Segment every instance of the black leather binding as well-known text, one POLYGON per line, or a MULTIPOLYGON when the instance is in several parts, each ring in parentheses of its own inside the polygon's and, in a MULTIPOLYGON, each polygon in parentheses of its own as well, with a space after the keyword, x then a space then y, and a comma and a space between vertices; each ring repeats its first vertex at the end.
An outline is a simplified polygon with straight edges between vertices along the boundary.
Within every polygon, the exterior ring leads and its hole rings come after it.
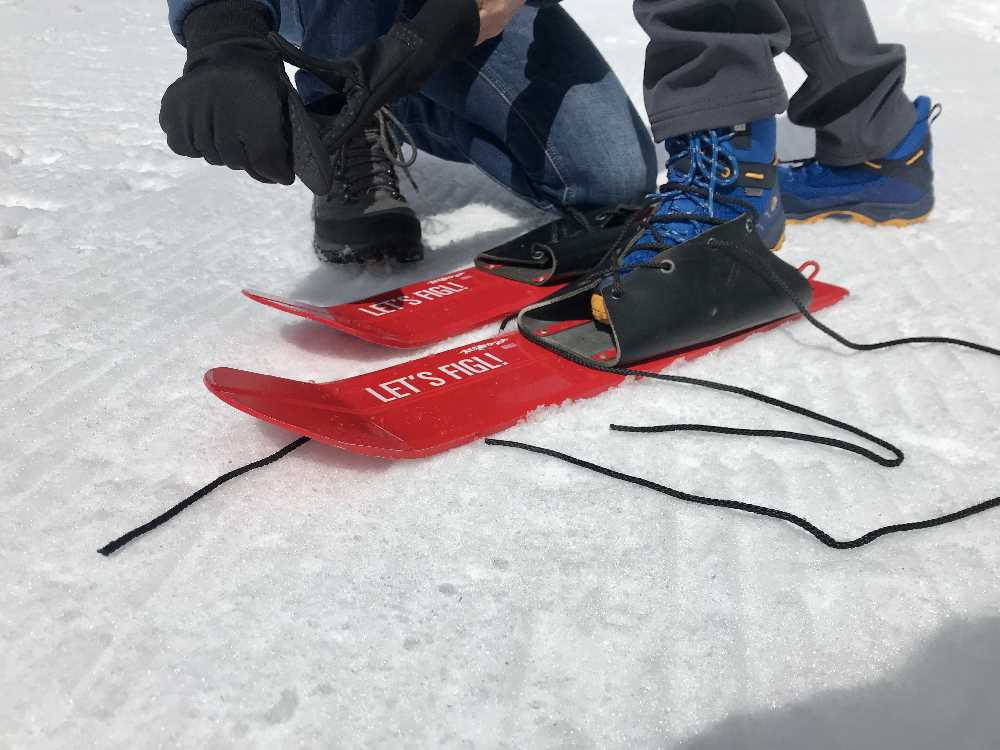
POLYGON ((593 210, 581 213, 590 227, 590 232, 577 218, 569 217, 553 221, 479 255, 474 262, 479 270, 520 282, 540 286, 565 281, 582 275, 594 269, 608 254, 635 213, 634 208, 620 207, 593 210))
POLYGON ((765 279, 770 271, 807 305, 812 301, 812 290, 806 278, 792 266, 781 260, 761 242, 750 218, 745 215, 659 254, 651 263, 665 266, 664 270, 639 268, 623 276, 620 297, 607 284, 602 291, 611 326, 592 322, 561 335, 539 339, 539 332, 560 321, 590 320, 591 296, 601 288, 602 278, 587 278, 528 308, 519 315, 518 324, 523 333, 539 343, 589 359, 602 352, 616 351, 600 361, 609 366, 626 366, 694 347, 798 313, 788 296, 765 279))

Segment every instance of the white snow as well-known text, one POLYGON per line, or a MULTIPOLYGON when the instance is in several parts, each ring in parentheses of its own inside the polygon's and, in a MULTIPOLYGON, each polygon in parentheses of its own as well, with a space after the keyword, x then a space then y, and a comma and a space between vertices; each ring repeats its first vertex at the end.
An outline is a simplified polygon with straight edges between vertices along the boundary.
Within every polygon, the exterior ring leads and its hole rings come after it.
MULTIPOLYGON (((333 379, 398 362, 404 358, 251 304, 238 294, 243 285, 321 302, 338 302, 462 266, 481 248, 541 218, 474 171, 421 159, 416 172, 431 250, 427 262, 396 277, 323 267, 312 258, 306 190, 266 188, 235 174, 171 155, 157 126, 158 100, 183 60, 165 26, 162 0, 2 0, 0 12, 0 285, 5 308, 0 354, 0 748, 168 747, 727 748, 991 748, 1000 746, 1000 676, 1000 512, 850 552, 834 552, 781 522, 690 506, 549 461, 475 444, 423 462, 399 463, 356 457, 313 443, 282 462, 228 485, 165 527, 108 560, 94 550, 222 473, 271 452, 291 438, 216 401, 199 382, 207 367, 229 365, 300 378, 333 379)), ((902 444, 909 462, 894 472, 815 448, 682 435, 648 438, 608 435, 608 422, 702 421, 799 429, 807 424, 737 400, 657 383, 630 384, 592 401, 539 412, 506 434, 624 468, 687 490, 763 502, 798 512, 843 538, 886 523, 918 519, 998 495, 1000 363, 970 352, 931 348, 863 355, 846 352, 805 325, 796 324, 688 366, 682 372, 757 388, 859 423, 902 444)), ((789 229, 785 258, 821 260, 825 278, 851 287, 854 295, 823 319, 860 340, 935 332, 997 343, 997 133, 1000 20, 993 0, 874 2, 871 10, 883 37, 910 45, 910 93, 927 93, 946 105, 937 127, 939 210, 925 226, 902 230, 831 224, 789 229)), ((638 103, 641 99, 642 35, 626 11, 596 0, 566 3, 606 52, 638 103)))

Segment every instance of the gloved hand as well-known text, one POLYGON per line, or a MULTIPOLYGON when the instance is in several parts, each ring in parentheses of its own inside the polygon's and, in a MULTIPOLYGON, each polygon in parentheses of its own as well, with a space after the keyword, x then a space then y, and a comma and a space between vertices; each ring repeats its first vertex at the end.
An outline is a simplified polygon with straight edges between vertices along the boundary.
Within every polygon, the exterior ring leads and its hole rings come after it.
POLYGON ((291 184, 296 174, 315 194, 329 193, 333 172, 318 130, 306 112, 304 104, 284 72, 282 59, 266 36, 273 30, 269 13, 252 0, 219 0, 195 8, 184 21, 184 31, 188 55, 183 75, 166 90, 161 103, 160 124, 174 153, 245 171, 260 182, 291 184))
POLYGON ((417 92, 438 69, 467 55, 476 44, 480 33, 478 0, 427 0, 411 21, 399 21, 383 36, 360 48, 349 57, 333 61, 323 60, 307 55, 275 33, 270 34, 271 41, 290 64, 311 72, 330 86, 342 100, 342 106, 325 127, 327 144, 332 149, 339 147, 360 131, 379 109, 398 97, 417 92))

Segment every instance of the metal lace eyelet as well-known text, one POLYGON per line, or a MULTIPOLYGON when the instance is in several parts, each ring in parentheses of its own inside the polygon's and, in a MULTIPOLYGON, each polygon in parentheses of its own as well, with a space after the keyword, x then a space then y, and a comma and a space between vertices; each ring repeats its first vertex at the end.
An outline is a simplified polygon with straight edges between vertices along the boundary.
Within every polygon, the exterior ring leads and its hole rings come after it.
POLYGON ((610 295, 613 299, 617 301, 622 299, 624 295, 623 290, 612 288, 610 291, 610 295))
POLYGON ((670 260, 666 260, 661 263, 659 269, 661 273, 666 274, 672 274, 676 267, 674 262, 670 260))
POLYGON ((531 259, 536 260, 542 260, 546 257, 546 253, 544 251, 535 249, 537 250, 532 251, 531 255, 531 259))
POLYGON ((611 214, 607 212, 599 213, 595 218, 596 223, 602 223, 606 222, 610 217, 611 219, 611 214))
POLYGON ((747 217, 745 224, 745 227, 748 234, 752 234, 755 230, 755 226, 752 218, 747 217))

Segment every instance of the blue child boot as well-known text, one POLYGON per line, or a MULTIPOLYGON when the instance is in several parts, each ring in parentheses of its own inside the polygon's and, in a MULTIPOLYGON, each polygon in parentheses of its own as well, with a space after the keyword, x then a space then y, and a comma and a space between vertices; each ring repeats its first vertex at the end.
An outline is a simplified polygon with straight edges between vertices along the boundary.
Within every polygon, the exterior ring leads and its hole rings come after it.
POLYGON ((932 212, 934 201, 931 125, 940 110, 926 96, 916 99, 917 122, 900 144, 882 159, 844 167, 828 166, 813 160, 797 165, 779 167, 779 177, 785 211, 790 223, 812 223, 828 218, 857 221, 872 226, 883 224, 902 227, 923 221, 932 212))
MULTIPOLYGON (((746 214, 752 219, 759 237, 768 248, 779 250, 784 238, 785 218, 777 175, 776 140, 777 136, 776 119, 772 117, 743 125, 697 132, 669 139, 666 143, 668 181, 653 198, 658 203, 645 234, 633 243, 619 266, 623 270, 650 262, 666 245, 679 245, 700 235, 723 222, 746 214)), ((598 321, 606 318, 601 296, 595 293, 593 314, 598 321)))

